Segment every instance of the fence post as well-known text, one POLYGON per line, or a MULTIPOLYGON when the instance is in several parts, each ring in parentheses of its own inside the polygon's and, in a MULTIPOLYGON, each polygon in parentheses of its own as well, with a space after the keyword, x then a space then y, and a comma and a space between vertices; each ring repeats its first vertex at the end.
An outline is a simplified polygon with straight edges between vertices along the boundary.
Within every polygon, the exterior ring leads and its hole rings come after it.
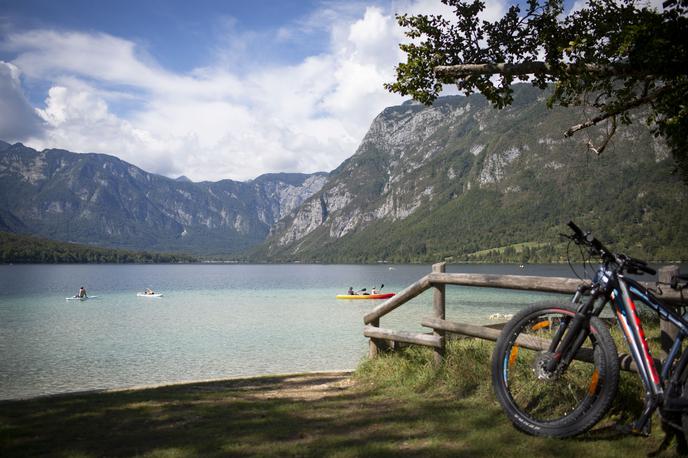
MULTIPOLYGON (((378 344, 377 339, 371 337, 369 340, 369 358, 372 359, 376 357, 377 357, 380 352, 380 347, 378 344)), ((379 318, 377 318, 370 323, 371 326, 379 327, 379 318)))
MULTIPOLYGON (((668 321, 664 320, 660 320, 660 340, 662 352, 662 359, 666 358, 677 335, 678 329, 668 321)), ((668 266, 664 266, 658 269, 658 282, 663 283, 670 283, 673 276, 679 274, 679 265, 670 265, 668 266)))
MULTIPOLYGON (((445 295, 445 289, 446 285, 442 284, 433 284, 433 317, 436 319, 445 320, 445 308, 446 304, 445 295)), ((446 344, 445 331, 434 329, 433 334, 440 337, 442 342, 441 347, 435 349, 434 357, 435 363, 439 365, 444 357, 446 344)), ((432 269, 433 273, 446 273, 446 262, 433 264, 432 269)))

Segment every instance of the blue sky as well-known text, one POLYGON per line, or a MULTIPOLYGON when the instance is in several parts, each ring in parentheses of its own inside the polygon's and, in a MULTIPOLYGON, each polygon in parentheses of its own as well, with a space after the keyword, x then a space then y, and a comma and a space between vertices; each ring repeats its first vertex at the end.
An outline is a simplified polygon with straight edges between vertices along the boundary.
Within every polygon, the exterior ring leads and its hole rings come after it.
MULTIPOLYGON (((154 55, 159 64, 173 71, 183 72, 208 63, 214 58, 213 50, 228 38, 227 34, 235 34, 252 41, 251 45, 263 47, 260 58, 293 61, 322 51, 326 40, 326 29, 314 30, 308 39, 300 38, 278 42, 274 40, 274 32, 284 27, 296 27, 318 8, 319 3, 312 1, 179 1, 147 0, 99 1, 77 0, 66 1, 44 0, 1 0, 0 5, 7 26, 23 29, 37 29, 54 28, 107 33, 114 36, 126 37, 138 43, 154 55)), ((365 4, 360 4, 359 12, 364 10, 365 4)))
MULTIPOLYGON (((184 174, 194 180, 250 179, 267 172, 310 172, 331 170, 355 152, 375 116, 385 107, 403 102, 399 96, 386 92, 381 85, 393 79, 394 66, 404 58, 397 46, 404 36, 394 19, 395 13, 448 13, 439 0, 300 1, 174 1, 0 0, 0 139, 24 143, 38 149, 57 147, 79 152, 110 153, 147 170, 173 177, 184 174)), ((507 3, 490 0, 485 15, 493 20, 505 11, 507 3)))

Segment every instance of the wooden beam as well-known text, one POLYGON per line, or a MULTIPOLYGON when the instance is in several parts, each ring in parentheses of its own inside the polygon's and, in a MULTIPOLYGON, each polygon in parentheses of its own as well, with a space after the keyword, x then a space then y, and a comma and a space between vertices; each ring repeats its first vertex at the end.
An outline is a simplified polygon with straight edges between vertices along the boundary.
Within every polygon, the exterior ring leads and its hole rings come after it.
POLYGON ((428 275, 422 278, 391 298, 382 303, 364 316, 364 324, 369 324, 395 309, 409 300, 417 296, 430 287, 430 283, 428 280, 428 275))
MULTIPOLYGON (((660 320, 660 342, 662 349, 662 355, 665 359, 669 353, 678 334, 678 328, 666 320, 660 320)), ((664 283, 670 283, 674 276, 678 275, 680 270, 678 265, 667 265, 669 266, 664 266, 658 269, 658 281, 664 283)))
MULTIPOLYGON (((568 294, 573 294, 582 281, 578 279, 562 277, 529 276, 511 275, 468 274, 455 273, 432 273, 427 276, 431 284, 447 284, 520 290, 538 291, 568 294)), ((662 288, 662 294, 654 294, 658 299, 669 304, 682 302, 684 298, 679 291, 675 291, 668 287, 662 288)), ((655 282, 640 282, 645 288, 652 289, 656 287, 655 282)))
POLYGON ((427 318, 422 319, 421 324, 422 326, 468 336, 480 338, 486 340, 496 341, 501 333, 501 331, 496 329, 490 328, 483 326, 467 324, 427 317, 427 318))
MULTIPOLYGON (((369 358, 372 359, 378 356, 381 350, 379 343, 376 339, 369 339, 369 358)), ((379 327, 379 319, 377 319, 372 321, 371 325, 374 327, 379 327)))
POLYGON ((443 344, 443 338, 430 334, 416 333, 386 329, 368 325, 364 327, 364 336, 374 339, 380 339, 397 341, 433 347, 437 348, 441 348, 443 344))
MULTIPOLYGON (((430 318, 425 318, 421 321, 421 325, 429 328, 442 330, 458 334, 488 340, 495 341, 499 338, 501 331, 483 326, 474 325, 430 318)), ((516 344, 521 347, 537 351, 548 350, 550 341, 531 336, 521 336, 517 339, 516 344)), ((637 367, 633 360, 631 355, 623 353, 618 355, 619 364, 621 369, 626 371, 637 372, 637 367)), ((575 359, 587 362, 593 362, 593 353, 591 349, 587 348, 582 348, 577 354, 575 359)), ((663 367, 661 361, 655 358, 654 362, 657 368, 663 367)))
POLYGON ((455 285, 485 287, 509 289, 564 293, 574 293, 576 289, 582 282, 577 279, 557 277, 507 275, 475 274, 451 273, 431 273, 429 276, 430 283, 451 284, 455 285))
MULTIPOLYGON (((435 284, 431 287, 434 291, 433 296, 433 317, 437 319, 445 319, 446 300, 445 293, 446 285, 442 284, 435 284)), ((435 348, 434 360, 436 365, 438 365, 443 361, 445 350, 444 345, 440 348, 435 348)), ((432 272, 437 273, 446 273, 446 262, 442 262, 432 265, 432 272)), ((444 331, 434 329, 433 334, 444 339, 444 331)))

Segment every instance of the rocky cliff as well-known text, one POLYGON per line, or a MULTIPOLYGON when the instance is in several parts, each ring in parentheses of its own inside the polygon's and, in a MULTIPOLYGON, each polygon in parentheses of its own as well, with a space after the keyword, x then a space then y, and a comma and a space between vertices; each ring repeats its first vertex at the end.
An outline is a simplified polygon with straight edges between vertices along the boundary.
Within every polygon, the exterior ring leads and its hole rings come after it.
POLYGON ((493 109, 481 95, 444 97, 429 108, 412 102, 385 109, 374 121, 355 154, 333 171, 323 188, 275 226, 267 243, 254 256, 278 260, 371 262, 381 260, 407 261, 448 259, 464 260, 481 251, 542 247, 558 241, 564 223, 571 219, 632 246, 638 254, 654 257, 685 253, 688 230, 685 215, 688 193, 674 172, 667 148, 640 123, 620 128, 606 152, 598 157, 586 148, 585 141, 599 142, 603 132, 590 130, 572 139, 563 139, 563 132, 586 115, 579 109, 546 109, 543 92, 526 85, 515 86, 515 104, 503 110, 493 109), (658 231, 661 227, 672 227, 674 234, 658 231))
POLYGON ((227 181, 194 183, 184 178, 175 180, 149 173, 114 157, 100 154, 78 154, 56 149, 37 151, 20 144, 10 145, 3 142, 0 146, 0 230, 44 236, 52 239, 135 249, 184 251, 199 254, 232 254, 263 241, 276 221, 297 207, 307 198, 319 190, 326 180, 326 174, 267 174, 248 182, 227 181))

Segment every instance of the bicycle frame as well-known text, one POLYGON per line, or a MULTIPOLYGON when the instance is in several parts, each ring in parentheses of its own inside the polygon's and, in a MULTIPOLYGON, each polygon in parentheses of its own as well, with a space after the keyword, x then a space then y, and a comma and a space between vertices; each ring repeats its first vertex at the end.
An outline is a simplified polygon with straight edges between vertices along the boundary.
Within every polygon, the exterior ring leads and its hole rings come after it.
MULTIPOLYGON (((616 272, 605 271, 601 279, 603 284, 607 284, 606 295, 610 300, 612 310, 624 335, 645 390, 645 407, 640 417, 633 426, 634 430, 645 432, 649 419, 654 411, 664 400, 664 394, 667 387, 666 383, 671 375, 671 370, 680 352, 683 340, 688 334, 688 322, 676 312, 662 303, 651 292, 634 280, 616 272), (641 322, 639 318, 635 301, 640 301, 658 313, 661 318, 668 321, 678 328, 678 334, 659 373, 655 366, 655 362, 649 350, 641 322)), ((684 353, 678 366, 679 370, 688 363, 688 352, 684 353)), ((684 406, 679 406, 678 410, 688 408, 688 404, 684 406)))
MULTIPOLYGON (((535 305, 520 312, 507 324, 497 342, 492 359, 492 381, 499 401, 513 424, 522 431, 538 436, 569 437, 589 430, 608 412, 618 388, 620 363, 612 336, 598 318, 608 303, 627 343, 633 366, 624 368, 638 371, 645 393, 643 412, 637 420, 623 428, 627 432, 649 434, 652 414, 657 411, 661 417, 663 429, 670 427, 681 440, 688 436, 688 349, 682 351, 688 332, 688 320, 656 297, 653 292, 626 275, 643 274, 656 275, 656 271, 644 261, 610 250, 588 232, 584 232, 570 220, 571 235, 561 234, 580 247, 585 264, 594 256, 602 261, 592 281, 580 283, 572 300, 573 310, 569 307, 556 308, 547 303, 535 305), (661 362, 652 357, 636 305, 644 304, 659 315, 661 319, 676 327, 677 332, 665 361, 661 362), (509 367, 515 360, 516 342, 541 328, 540 322, 529 328, 532 320, 542 318, 551 323, 550 315, 556 318, 556 326, 549 329, 550 334, 543 336, 539 354, 529 354, 520 370, 536 378, 520 380, 514 377, 515 387, 510 386, 509 367), (556 410, 539 403, 545 392, 555 397, 564 391, 567 396, 556 410), (576 363, 569 379, 565 374, 574 360, 589 361, 592 367, 576 363), (580 378, 581 370, 592 372, 586 386, 585 377, 580 378), (535 391, 529 384, 542 380, 544 384, 535 391)), ((671 282, 672 289, 678 287, 677 280, 688 280, 688 275, 671 282)), ((623 366, 630 362, 624 357, 623 366)))

